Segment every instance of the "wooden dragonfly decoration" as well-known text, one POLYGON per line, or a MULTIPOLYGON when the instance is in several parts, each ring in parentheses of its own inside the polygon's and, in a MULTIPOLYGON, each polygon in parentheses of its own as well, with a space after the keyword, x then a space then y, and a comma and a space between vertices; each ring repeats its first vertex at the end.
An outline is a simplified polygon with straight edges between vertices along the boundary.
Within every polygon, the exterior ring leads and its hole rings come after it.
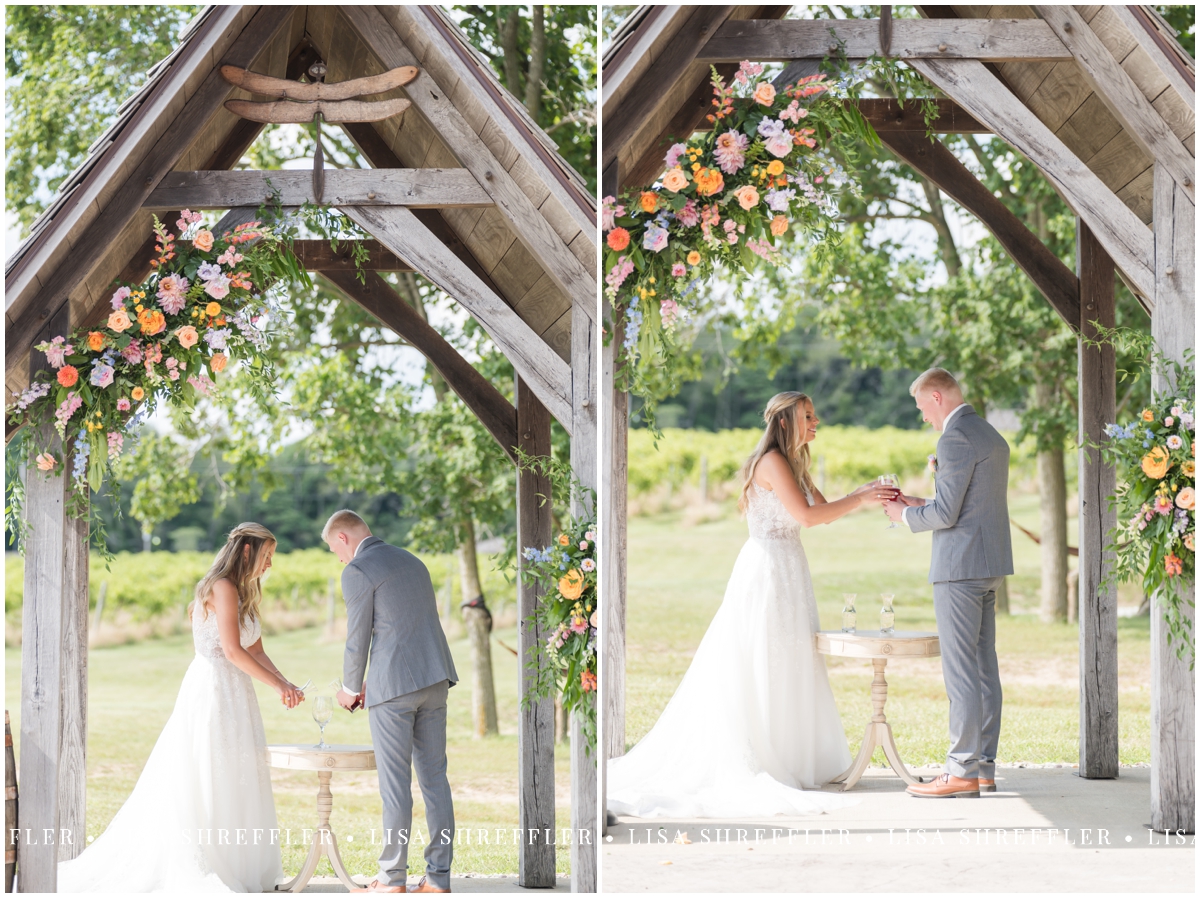
MULTIPOLYGON (((355 98, 392 91, 415 80, 420 70, 413 66, 398 67, 383 73, 330 84, 323 82, 327 69, 323 62, 316 62, 307 70, 311 81, 307 83, 272 77, 230 65, 221 66, 220 73, 227 82, 250 93, 279 98, 268 102, 231 99, 225 102, 225 108, 242 118, 265 124, 317 124, 319 134, 320 123, 369 123, 400 115, 410 107, 412 101, 402 98, 370 102, 355 98)), ((324 183, 322 142, 318 138, 314 161, 313 186, 315 199, 321 203, 324 183)))

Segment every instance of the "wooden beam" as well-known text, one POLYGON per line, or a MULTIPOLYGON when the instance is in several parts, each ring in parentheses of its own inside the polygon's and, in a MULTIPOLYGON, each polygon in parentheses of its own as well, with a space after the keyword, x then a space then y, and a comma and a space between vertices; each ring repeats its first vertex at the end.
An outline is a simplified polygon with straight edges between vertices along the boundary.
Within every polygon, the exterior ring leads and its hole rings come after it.
POLYGON ((376 271, 365 273, 365 283, 359 281, 355 271, 346 269, 326 269, 319 272, 345 295, 421 352, 441 375, 447 384, 472 411, 512 461, 517 459, 514 448, 518 442, 515 410, 505 397, 471 365, 418 312, 405 302, 376 271))
POLYGON ((940 142, 926 138, 924 133, 885 131, 879 134, 885 145, 904 161, 930 180, 984 224, 1067 324, 1078 332, 1080 318, 1079 280, 1053 253, 940 142))
POLYGON ((902 106, 897 100, 889 98, 869 98, 855 101, 859 111, 878 133, 889 132, 915 132, 923 135, 930 129, 936 133, 990 133, 989 129, 970 116, 961 106, 949 99, 938 99, 934 101, 937 108, 937 116, 927 125, 923 114, 921 101, 910 100, 902 106))
POLYGON ((623 101, 611 113, 604 116, 604 135, 600 167, 605 168, 615 159, 622 148, 645 124, 661 106, 675 84, 683 77, 701 49, 733 12, 735 7, 730 5, 694 6, 690 17, 626 94, 623 101))
MULTIPOLYGON (((73 488, 67 469, 72 459, 48 422, 39 436, 64 463, 50 475, 32 468, 26 472, 24 514, 29 530, 24 542, 25 564, 22 619, 20 748, 20 827, 36 835, 18 841, 19 890, 23 892, 56 892, 58 862, 75 856, 83 845, 60 845, 63 828, 80 839, 85 831, 87 603, 87 519, 71 517, 67 505, 73 488)), ((40 341, 70 331, 69 309, 64 305, 35 336, 40 341)), ((41 353, 30 358, 30 378, 49 364, 41 353)))
MULTIPOLYGON (((1188 669, 1192 659, 1176 657, 1177 643, 1169 643, 1158 596, 1151 596, 1151 828, 1161 832, 1195 832, 1196 791, 1195 784, 1195 671, 1188 669)), ((1161 351, 1170 359, 1183 363, 1185 351, 1195 349, 1196 330, 1195 307, 1195 205, 1163 167, 1155 165, 1154 196, 1156 305, 1150 327, 1161 351)), ((1191 585, 1183 604, 1195 639, 1195 584, 1191 585)), ((1152 390, 1159 395, 1171 386, 1157 369, 1152 379, 1152 390)))
POLYGON ((1167 171, 1184 190, 1185 194, 1195 201, 1195 159, 1096 34, 1072 6, 1041 5, 1033 7, 1070 50, 1086 80, 1090 83, 1100 99, 1138 146, 1167 171))
MULTIPOLYGON (((369 170, 326 170, 322 205, 399 205, 421 207, 484 207, 493 205, 491 199, 466 169, 415 169, 369 170)), ((173 171, 166 175, 142 204, 145 209, 222 209, 250 204, 275 201, 288 207, 317 202, 313 196, 311 171, 295 169, 274 171, 173 171)))
POLYGON ((1182 63, 1177 54, 1170 48, 1165 39, 1150 22, 1144 10, 1136 6, 1114 5, 1110 8, 1154 64, 1194 113, 1195 111, 1195 83, 1194 72, 1190 72, 1182 63))
MULTIPOLYGON (((1103 584, 1115 564, 1110 545, 1106 545, 1107 535, 1118 523, 1107 501, 1117 488, 1115 470, 1090 445, 1105 441, 1104 427, 1116 420, 1116 372, 1115 349, 1110 343, 1096 348, 1081 340, 1079 350, 1079 560, 1078 605, 1080 684, 1080 733, 1079 776, 1090 778, 1116 778, 1119 774, 1117 648, 1117 590, 1103 584)), ((1096 323, 1107 328, 1115 327, 1115 269, 1112 261, 1085 222, 1077 220, 1077 261, 1082 309, 1077 325, 1084 339, 1097 339, 1096 323)))
MULTIPOLYGON (((844 54, 848 59, 864 59, 883 54, 880 39, 879 19, 839 20, 796 19, 779 21, 749 19, 725 21, 695 56, 704 62, 777 61, 844 54)), ((890 55, 894 58, 976 59, 996 62, 1070 59, 1071 53, 1044 22, 1034 19, 962 19, 949 24, 944 20, 893 19, 890 55)))
MULTIPOLYGON (((576 306, 585 308, 593 318, 597 285, 596 274, 576 258, 513 178, 456 108, 447 90, 438 85, 427 71, 423 71, 405 88, 415 107, 422 113, 459 161, 476 178, 510 226, 514 234, 576 306)), ((414 64, 418 61, 376 7, 348 5, 340 8, 366 47, 388 68, 414 64)))
POLYGON ((513 365, 517 373, 534 391, 559 422, 570 432, 572 427, 570 388, 571 369, 501 298, 491 291, 405 207, 346 206, 341 210, 403 260, 466 308, 480 323, 513 365))
POLYGON ((1151 264, 1153 245, 1150 229, 1027 108, 978 61, 913 59, 911 65, 979 121, 1037 165, 1072 209, 1089 227, 1137 292, 1153 302, 1154 286, 1151 264))
MULTIPOLYGON (((556 840, 545 835, 555 833, 555 706, 553 698, 531 699, 540 672, 529 665, 535 660, 543 672, 547 664, 545 644, 550 635, 539 627, 535 613, 545 591, 535 578, 528 576, 523 552, 528 548, 544 549, 553 539, 552 486, 549 478, 528 468, 518 468, 517 481, 518 646, 520 704, 518 718, 519 827, 529 838, 522 839, 519 855, 519 885, 524 888, 553 888, 556 881, 556 840)), ((517 429, 520 449, 529 457, 548 460, 551 454, 551 416, 535 395, 517 377, 515 386, 517 429)))
MULTIPOLYGON (((489 272, 483 267, 467 244, 461 239, 438 209, 413 209, 414 215, 448 248, 495 294, 503 297, 504 293, 492 279, 489 272)), ((380 169, 400 169, 405 167, 389 146, 372 125, 364 123, 346 123, 341 126, 373 168, 380 169)))
POLYGON ((356 245, 361 244, 368 254, 368 259, 361 268, 366 271, 390 271, 407 272, 412 271, 411 266, 399 259, 376 240, 355 241, 339 240, 337 252, 333 251, 329 241, 322 239, 300 239, 293 242, 293 252, 304 269, 310 271, 357 271, 353 254, 356 245))
MULTIPOLYGON (((131 167, 121 190, 117 191, 87 228, 73 240, 70 262, 45 273, 46 279, 33 302, 20 314, 12 327, 6 329, 6 372, 21 364, 33 343, 40 324, 68 302, 68 297, 93 270, 110 247, 112 236, 120 232, 138 210, 155 185, 171 170, 204 126, 219 109, 230 88, 214 68, 196 90, 178 115, 164 128, 163 135, 149 152, 131 167)), ((293 6, 265 6, 260 8, 223 57, 223 61, 249 67, 291 17, 293 6)))

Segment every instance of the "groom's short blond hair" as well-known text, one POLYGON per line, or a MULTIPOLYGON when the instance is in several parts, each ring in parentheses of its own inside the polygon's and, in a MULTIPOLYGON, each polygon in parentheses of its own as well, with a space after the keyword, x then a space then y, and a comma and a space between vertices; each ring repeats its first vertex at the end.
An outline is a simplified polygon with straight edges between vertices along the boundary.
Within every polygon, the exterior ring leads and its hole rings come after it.
POLYGON ((951 373, 939 367, 935 367, 925 371, 912 382, 909 392, 914 398, 919 392, 935 390, 944 393, 952 391, 962 392, 959 383, 951 373))
POLYGON ((350 534, 363 534, 370 535, 370 529, 362 517, 352 510, 344 509, 333 513, 326 523, 322 531, 321 536, 324 541, 328 542, 331 535, 337 532, 344 532, 350 534))

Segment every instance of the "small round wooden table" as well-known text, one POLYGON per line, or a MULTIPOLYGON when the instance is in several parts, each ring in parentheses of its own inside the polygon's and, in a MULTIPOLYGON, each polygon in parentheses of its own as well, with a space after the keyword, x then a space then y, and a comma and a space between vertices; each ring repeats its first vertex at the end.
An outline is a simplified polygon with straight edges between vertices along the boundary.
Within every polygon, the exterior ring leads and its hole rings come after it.
POLYGON ((336 838, 328 823, 333 803, 330 783, 334 770, 374 770, 376 766, 373 747, 369 745, 328 745, 321 749, 309 744, 279 744, 267 746, 268 764, 273 767, 295 770, 312 770, 317 772, 319 786, 317 797, 318 822, 309 853, 300 873, 289 882, 276 886, 277 891, 301 892, 313 875, 322 855, 328 858, 339 880, 349 889, 359 888, 346 871, 338 850, 336 838))
POLYGON ((874 668, 874 677, 871 688, 871 696, 874 713, 866 728, 860 752, 850 768, 829 782, 843 782, 843 792, 851 789, 859 780, 869 765, 875 747, 880 746, 894 771, 909 785, 923 781, 909 772, 899 756, 890 725, 883 712, 887 696, 887 683, 884 673, 888 659, 898 657, 933 657, 941 654, 937 633, 900 631, 885 635, 878 631, 860 631, 849 633, 840 631, 820 631, 816 636, 817 652, 832 656, 872 659, 874 668))

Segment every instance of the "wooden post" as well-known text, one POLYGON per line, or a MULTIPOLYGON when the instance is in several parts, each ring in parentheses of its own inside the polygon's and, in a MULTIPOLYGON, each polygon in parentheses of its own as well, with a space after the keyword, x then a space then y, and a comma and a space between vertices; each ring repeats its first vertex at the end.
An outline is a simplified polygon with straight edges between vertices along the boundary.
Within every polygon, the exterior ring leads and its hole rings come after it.
MULTIPOLYGON (((1087 447, 1087 442, 1102 442, 1105 425, 1115 421, 1116 407, 1115 349, 1110 345, 1089 346, 1081 340, 1079 347, 1079 573, 1078 592, 1080 691, 1080 776, 1091 778, 1113 778, 1119 776, 1117 680, 1117 601, 1114 589, 1101 586, 1114 561, 1105 543, 1108 530, 1115 525, 1115 516, 1107 504, 1115 489, 1115 470, 1102 462, 1098 451, 1087 447)), ((1086 224, 1077 219, 1077 262, 1080 284, 1081 336, 1096 338, 1095 321, 1110 329, 1115 323, 1115 265, 1086 224)))
MULTIPOLYGON (((529 469, 520 469, 517 476, 518 644, 520 705, 518 724, 519 827, 523 835, 519 857, 519 886, 526 888, 552 888, 556 881, 555 839, 551 838, 555 830, 555 704, 553 696, 527 702, 538 673, 527 665, 535 659, 544 667, 546 633, 539 628, 534 615, 544 590, 534 579, 524 577, 525 548, 546 548, 553 540, 550 478, 529 469)), ((515 385, 519 447, 530 457, 549 458, 551 451, 551 416, 535 395, 517 378, 515 385)))
MULTIPOLYGON (((1189 669, 1190 658, 1177 659, 1174 645, 1169 645, 1157 595, 1151 601, 1151 827, 1158 831, 1195 832, 1195 673, 1189 669)), ((1184 350, 1195 348, 1195 205, 1162 166, 1156 164, 1154 173, 1155 305, 1151 324, 1154 337, 1167 357, 1182 362, 1184 350)), ((1195 637, 1194 583, 1190 595, 1192 605, 1187 610, 1195 637)), ((1155 392, 1169 388, 1157 374, 1151 385, 1155 392)))
MULTIPOLYGON (((571 388, 571 467, 584 488, 598 489, 597 436, 597 329, 589 315, 577 303, 572 308, 571 388)), ((572 892, 596 892, 598 879, 596 843, 598 832, 598 801, 597 756, 587 749, 578 715, 572 715, 570 729, 572 838, 571 843, 572 892)), ((571 513, 577 516, 594 514, 595 510, 583 496, 574 495, 571 502, 571 513)), ((606 550, 602 542, 599 554, 602 560, 606 550)), ((602 714, 597 725, 603 727, 602 714)))
POLYGON ((19 829, 18 818, 18 792, 15 762, 8 710, 5 710, 5 723, 4 727, 5 741, 4 755, 5 759, 5 855, 4 892, 11 893, 16 869, 17 845, 19 829))
MULTIPOLYGON (((25 515, 30 529, 25 544, 25 574, 23 611, 20 779, 23 794, 21 826, 32 834, 18 843, 19 889, 23 892, 55 892, 57 884, 57 861, 72 858, 83 848, 85 797, 87 614, 88 586, 87 521, 69 516, 66 505, 71 491, 68 455, 56 472, 44 474, 32 469, 27 472, 25 515)), ((35 343, 69 331, 68 310, 65 306, 49 320, 35 343)), ((62 458, 62 445, 50 424, 41 436, 51 438, 51 449, 62 458)), ((47 364, 43 353, 31 353, 31 376, 47 364)))

